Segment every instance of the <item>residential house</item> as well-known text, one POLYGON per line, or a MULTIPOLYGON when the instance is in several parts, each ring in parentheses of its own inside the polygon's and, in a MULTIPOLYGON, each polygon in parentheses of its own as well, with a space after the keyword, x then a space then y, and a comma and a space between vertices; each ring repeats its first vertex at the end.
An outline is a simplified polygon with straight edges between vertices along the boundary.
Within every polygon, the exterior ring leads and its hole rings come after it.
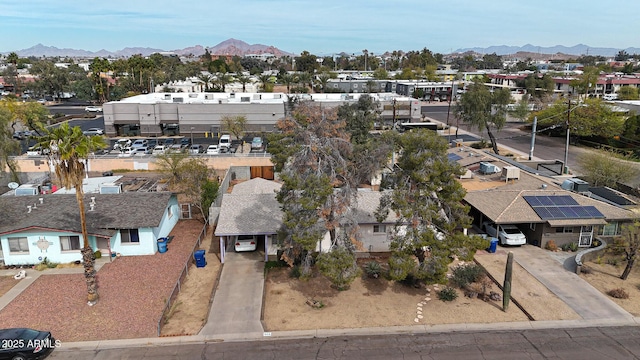
MULTIPOLYGON (((235 185, 229 194, 223 194, 217 226, 214 235, 219 237, 222 261, 223 263, 226 251, 232 251, 235 240, 239 235, 254 235, 258 238, 257 249, 263 252, 265 261, 276 258, 280 249, 277 240, 277 234, 281 227, 283 215, 280 204, 276 198, 276 192, 280 190, 281 184, 260 178, 255 178, 235 185)), ((391 213, 384 222, 378 223, 373 215, 379 203, 382 193, 366 189, 358 191, 357 204, 354 208, 355 216, 360 226, 360 239, 356 251, 361 253, 372 252, 384 252, 389 250, 389 232, 396 218, 391 213)), ((328 232, 315 250, 320 251, 327 251, 331 245, 328 232)))
MULTIPOLYGON (((0 256, 6 265, 37 264, 46 257, 49 261, 63 263, 81 260, 80 250, 83 244, 79 212, 75 194, 50 194, 46 195, 2 197, 3 216, 0 220, 0 256)), ((118 194, 85 194, 86 218, 89 245, 95 250, 100 250, 102 254, 140 255, 151 255, 157 251, 157 239, 168 235, 178 221, 179 215, 179 207, 175 194, 168 192, 130 192, 118 194)))
POLYGON ((470 214, 477 229, 482 230, 484 222, 491 222, 500 225, 512 224, 517 226, 527 237, 527 243, 543 247, 552 239, 558 245, 575 242, 582 246, 590 246, 593 239, 597 236, 611 236, 619 234, 621 224, 632 221, 636 218, 635 213, 629 210, 629 203, 618 204, 601 196, 593 196, 591 191, 573 191, 562 188, 562 179, 544 175, 543 166, 540 171, 522 164, 493 156, 486 152, 469 148, 464 146, 450 149, 448 154, 451 161, 455 161, 468 171, 459 181, 467 191, 464 201, 470 208, 470 214))

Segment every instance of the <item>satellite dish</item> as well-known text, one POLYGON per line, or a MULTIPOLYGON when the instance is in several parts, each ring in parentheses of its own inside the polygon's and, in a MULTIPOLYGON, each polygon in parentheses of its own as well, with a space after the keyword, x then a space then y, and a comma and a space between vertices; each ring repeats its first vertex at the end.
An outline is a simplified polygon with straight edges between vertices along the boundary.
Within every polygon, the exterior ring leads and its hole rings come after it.
POLYGON ((19 184, 15 182, 10 182, 6 185, 11 189, 15 189, 19 187, 19 184))

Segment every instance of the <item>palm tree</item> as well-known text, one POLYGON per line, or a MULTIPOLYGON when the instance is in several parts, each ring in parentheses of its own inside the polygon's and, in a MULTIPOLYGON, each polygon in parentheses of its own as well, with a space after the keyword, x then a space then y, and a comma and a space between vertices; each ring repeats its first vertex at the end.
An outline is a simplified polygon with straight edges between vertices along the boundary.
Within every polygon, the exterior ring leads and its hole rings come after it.
POLYGON ((268 85, 270 81, 270 75, 263 74, 258 77, 258 78, 261 84, 261 88, 263 92, 267 92, 268 85))
POLYGON ((285 85, 286 85, 287 93, 290 93, 290 87, 293 82, 294 84, 295 78, 292 74, 288 73, 284 73, 281 78, 282 83, 285 85))
POLYGON ((98 149, 105 148, 107 144, 102 136, 85 136, 79 126, 70 127, 68 123, 64 123, 50 131, 45 128, 40 129, 45 135, 40 138, 39 144, 43 150, 48 149, 48 161, 54 166, 57 179, 64 188, 75 188, 76 198, 78 203, 83 242, 83 247, 81 251, 88 293, 87 297, 89 306, 94 305, 98 299, 95 265, 95 258, 93 250, 89 244, 86 223, 83 187, 83 181, 86 172, 85 161, 92 152, 98 149))
POLYGON ((251 83, 251 81, 250 77, 242 75, 240 76, 238 76, 236 80, 240 83, 242 84, 242 92, 246 92, 246 84, 251 83))
POLYGON ((201 82, 204 86, 204 92, 208 92, 210 88, 210 83, 211 85, 214 79, 210 74, 206 73, 202 73, 197 76, 199 82, 201 82))
POLYGON ((230 83, 232 78, 229 74, 225 73, 220 73, 216 75, 215 85, 216 83, 219 87, 222 93, 226 92, 226 85, 230 83))
POLYGON ((323 94, 326 90, 326 88, 327 84, 331 77, 328 73, 323 73, 318 76, 318 80, 321 85, 321 90, 323 94))

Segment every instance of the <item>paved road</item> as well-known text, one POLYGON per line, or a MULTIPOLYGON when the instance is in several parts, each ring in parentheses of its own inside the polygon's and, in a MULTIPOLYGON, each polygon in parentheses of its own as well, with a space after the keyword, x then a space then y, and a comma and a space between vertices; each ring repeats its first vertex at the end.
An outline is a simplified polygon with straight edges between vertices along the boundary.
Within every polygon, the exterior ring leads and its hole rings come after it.
POLYGON ((93 350, 65 350, 64 343, 48 359, 83 360, 148 359, 222 359, 226 360, 297 359, 344 359, 355 360, 420 359, 443 360, 486 359, 490 360, 551 359, 557 360, 568 359, 594 360, 609 359, 640 359, 640 326, 628 327, 606 327, 559 329, 543 329, 409 334, 392 334, 372 336, 343 336, 324 338, 314 338, 241 342, 201 343, 119 349, 93 350))

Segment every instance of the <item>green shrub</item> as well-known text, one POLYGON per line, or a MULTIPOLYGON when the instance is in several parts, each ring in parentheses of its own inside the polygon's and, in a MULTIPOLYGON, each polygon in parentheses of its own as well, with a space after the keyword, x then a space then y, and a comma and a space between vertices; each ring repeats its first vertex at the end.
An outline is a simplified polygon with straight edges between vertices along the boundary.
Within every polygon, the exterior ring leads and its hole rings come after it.
POLYGON ((282 261, 267 261, 264 266, 264 269, 265 273, 269 271, 268 270, 275 268, 281 268, 285 266, 287 264, 282 261))
POLYGON ((102 256, 101 251, 99 250, 97 251, 95 251, 94 254, 94 258, 96 259, 100 259, 102 256))
POLYGON ((455 289, 451 287, 446 287, 444 288, 438 292, 438 298, 442 301, 451 301, 455 300, 458 296, 458 295, 455 289))
POLYGON ((482 267, 474 263, 463 265, 459 265, 453 269, 452 274, 451 280, 452 284, 460 288, 464 288, 468 285, 472 283, 476 282, 484 275, 484 271, 482 267))
POLYGON ((359 275, 361 271, 357 264, 355 255, 344 247, 339 247, 329 252, 319 254, 316 260, 316 264, 320 272, 329 279, 334 287, 339 290, 344 290, 348 289, 350 285, 359 275))
POLYGON ((606 260, 607 264, 614 266, 618 266, 619 264, 619 258, 615 257, 611 257, 606 260))
POLYGON ((364 270, 366 274, 370 277, 374 278, 378 278, 380 275, 382 270, 381 266, 378 262, 374 261, 370 261, 365 265, 364 270))
POLYGON ((291 269, 289 273, 289 276, 292 278, 300 278, 302 274, 302 272, 299 266, 298 265, 294 265, 291 269))
POLYGON ((569 244, 569 247, 570 251, 575 252, 577 251, 579 247, 578 248, 578 243, 574 242, 573 242, 569 244))

